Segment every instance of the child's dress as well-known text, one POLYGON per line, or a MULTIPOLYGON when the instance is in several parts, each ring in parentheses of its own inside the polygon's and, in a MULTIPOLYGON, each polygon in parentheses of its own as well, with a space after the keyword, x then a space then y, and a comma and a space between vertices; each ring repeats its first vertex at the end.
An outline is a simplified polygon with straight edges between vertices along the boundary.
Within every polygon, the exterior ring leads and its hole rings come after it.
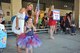
MULTIPOLYGON (((29 32, 25 34, 21 34, 18 39, 18 42, 17 43, 19 47, 24 48, 24 47, 27 48, 37 47, 41 45, 41 42, 38 36, 37 35, 36 33, 35 35, 32 28, 30 32, 29 30, 29 32)), ((27 26, 27 31, 29 29, 27 26)))
POLYGON ((13 21, 12 26, 12 31, 16 34, 21 35, 19 34, 24 33, 24 27, 25 17, 25 13, 20 14, 22 13, 18 13, 17 16, 19 21, 18 24, 19 29, 17 31, 16 26, 16 17, 13 21))

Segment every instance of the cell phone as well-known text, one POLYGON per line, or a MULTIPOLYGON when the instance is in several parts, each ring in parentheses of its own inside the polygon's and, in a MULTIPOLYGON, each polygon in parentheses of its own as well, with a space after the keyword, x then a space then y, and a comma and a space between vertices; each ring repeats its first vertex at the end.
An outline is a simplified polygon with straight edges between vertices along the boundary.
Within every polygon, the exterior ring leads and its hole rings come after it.
POLYGON ((20 28, 17 29, 20 30, 20 28))

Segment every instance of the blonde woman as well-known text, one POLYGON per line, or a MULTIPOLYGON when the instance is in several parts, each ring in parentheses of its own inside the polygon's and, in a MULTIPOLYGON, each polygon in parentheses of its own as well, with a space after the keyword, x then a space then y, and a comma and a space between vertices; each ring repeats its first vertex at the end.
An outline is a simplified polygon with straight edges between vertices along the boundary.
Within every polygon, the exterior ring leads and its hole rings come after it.
POLYGON ((51 37, 49 38, 54 39, 53 34, 54 36, 53 32, 54 33, 56 25, 56 20, 53 20, 53 14, 54 6, 53 4, 50 8, 48 13, 49 21, 48 23, 50 27, 50 32, 49 30, 50 36, 51 37))

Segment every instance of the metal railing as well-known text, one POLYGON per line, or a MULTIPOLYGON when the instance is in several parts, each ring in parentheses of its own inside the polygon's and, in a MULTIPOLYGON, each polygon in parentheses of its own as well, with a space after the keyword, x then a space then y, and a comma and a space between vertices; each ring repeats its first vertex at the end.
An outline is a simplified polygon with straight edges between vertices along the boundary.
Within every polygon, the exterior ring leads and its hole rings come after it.
MULTIPOLYGON (((14 34, 12 30, 12 24, 5 24, 5 25, 8 35, 13 35, 14 34)), ((48 28, 44 29, 36 29, 38 30, 34 33, 43 33, 48 32, 48 28)))

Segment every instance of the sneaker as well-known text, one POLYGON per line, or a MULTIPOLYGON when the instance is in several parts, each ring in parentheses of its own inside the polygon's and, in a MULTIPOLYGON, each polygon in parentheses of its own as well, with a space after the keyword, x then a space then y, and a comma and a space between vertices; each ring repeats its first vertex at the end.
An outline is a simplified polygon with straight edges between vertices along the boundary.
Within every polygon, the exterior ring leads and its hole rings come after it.
POLYGON ((51 35, 50 39, 54 39, 53 35, 52 37, 51 35))

